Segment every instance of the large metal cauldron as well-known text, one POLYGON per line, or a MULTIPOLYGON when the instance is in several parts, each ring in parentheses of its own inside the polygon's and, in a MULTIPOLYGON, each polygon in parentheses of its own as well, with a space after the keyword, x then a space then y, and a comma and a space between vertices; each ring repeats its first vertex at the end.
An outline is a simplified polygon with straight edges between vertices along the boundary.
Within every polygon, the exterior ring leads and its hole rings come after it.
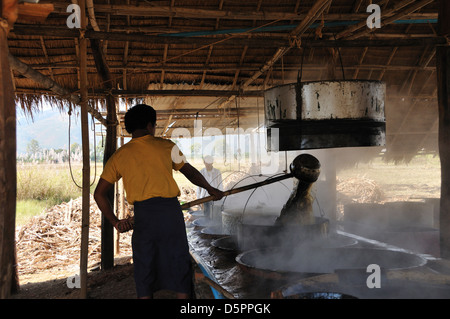
POLYGON ((369 265, 374 264, 379 265, 381 269, 385 270, 408 269, 422 266, 426 264, 426 260, 419 256, 405 252, 382 249, 360 248, 323 248, 305 245, 295 249, 279 248, 258 249, 245 252, 238 255, 236 259, 240 266, 247 270, 256 274, 272 277, 274 273, 281 277, 285 276, 302 274, 307 275, 311 275, 331 273, 344 270, 366 270, 369 265))
POLYGON ((244 211, 243 209, 230 209, 222 210, 222 226, 224 234, 231 235, 236 235, 238 231, 238 226, 243 223, 249 223, 259 225, 273 225, 280 212, 280 208, 268 208, 264 209, 248 209, 244 211))
POLYGON ((259 248, 276 247, 290 247, 320 239, 327 238, 329 231, 329 220, 321 217, 315 217, 315 223, 308 225, 275 225, 273 220, 271 223, 263 223, 268 219, 263 219, 259 222, 256 220, 245 221, 237 225, 237 241, 239 249, 242 251, 259 248))
POLYGON ((384 104, 386 87, 384 83, 377 81, 348 80, 346 81, 323 81, 294 83, 275 87, 265 91, 264 99, 265 103, 265 121, 267 128, 267 145, 269 150, 278 151, 341 147, 374 146, 385 146, 385 125, 384 104))

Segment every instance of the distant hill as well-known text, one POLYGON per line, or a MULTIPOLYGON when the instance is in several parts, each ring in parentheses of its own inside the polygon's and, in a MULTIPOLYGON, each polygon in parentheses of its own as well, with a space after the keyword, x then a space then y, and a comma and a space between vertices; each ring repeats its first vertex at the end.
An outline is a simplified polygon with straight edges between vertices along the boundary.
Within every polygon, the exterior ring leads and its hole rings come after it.
MULTIPOLYGON (((26 152, 27 144, 33 139, 37 140, 41 149, 67 149, 69 141, 68 137, 69 117, 67 113, 62 113, 58 110, 54 109, 46 109, 34 114, 32 120, 29 115, 25 115, 23 111, 18 109, 17 114, 17 150, 18 154, 25 154, 26 152)), ((81 144, 81 129, 80 118, 75 113, 71 117, 71 143, 76 143, 81 144)), ((89 130, 90 138, 93 142, 93 131, 89 130)), ((91 127, 91 121, 89 117, 89 123, 91 127)))

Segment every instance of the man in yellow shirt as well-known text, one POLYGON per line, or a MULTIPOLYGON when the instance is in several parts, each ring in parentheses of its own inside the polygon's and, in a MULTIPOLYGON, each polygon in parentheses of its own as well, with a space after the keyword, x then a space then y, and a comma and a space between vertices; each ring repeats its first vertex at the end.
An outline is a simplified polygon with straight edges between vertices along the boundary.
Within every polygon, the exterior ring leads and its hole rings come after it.
POLYGON ((119 232, 124 232, 134 228, 132 240, 135 283, 138 298, 152 298, 155 291, 162 289, 167 289, 176 292, 178 298, 187 298, 191 295, 192 281, 191 264, 183 215, 177 197, 181 194, 172 174, 172 170, 178 170, 188 178, 192 183, 206 189, 217 201, 223 197, 223 192, 211 186, 200 173, 200 172, 188 163, 176 144, 169 140, 155 137, 156 111, 150 106, 143 104, 139 104, 128 110, 125 116, 125 129, 132 134, 132 139, 113 154, 106 164, 94 193, 94 197, 100 210, 104 215, 119 232), (107 193, 121 177, 123 180, 128 202, 134 205, 134 226, 126 219, 120 220, 115 216, 107 199, 107 193))

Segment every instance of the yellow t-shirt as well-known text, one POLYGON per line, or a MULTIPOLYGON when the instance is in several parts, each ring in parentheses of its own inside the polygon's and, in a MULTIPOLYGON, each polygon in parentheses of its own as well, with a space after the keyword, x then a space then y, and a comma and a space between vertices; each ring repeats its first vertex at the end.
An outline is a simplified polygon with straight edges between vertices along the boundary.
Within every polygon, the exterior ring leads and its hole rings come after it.
POLYGON ((172 175, 172 170, 179 170, 185 164, 185 158, 175 143, 169 140, 149 135, 137 138, 134 138, 116 151, 107 162, 101 175, 102 178, 112 184, 123 178, 124 187, 127 195, 127 199, 130 204, 134 204, 135 201, 140 201, 155 197, 163 197, 167 198, 179 196, 180 191, 172 175))

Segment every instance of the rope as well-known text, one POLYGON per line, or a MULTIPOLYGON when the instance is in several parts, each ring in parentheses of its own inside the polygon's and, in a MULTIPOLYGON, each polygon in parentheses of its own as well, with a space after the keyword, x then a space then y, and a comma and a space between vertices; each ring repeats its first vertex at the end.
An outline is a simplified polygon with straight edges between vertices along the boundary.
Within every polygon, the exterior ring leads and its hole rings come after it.
POLYGON ((91 186, 95 183, 97 175, 97 164, 96 147, 96 134, 95 123, 93 115, 91 115, 92 122, 92 126, 91 130, 93 131, 94 141, 94 164, 95 162, 94 169, 94 179, 92 183, 89 185, 91 186))
MULTIPOLYGON (((337 48, 338 52, 338 57, 339 55, 340 62, 342 73, 343 80, 345 81, 345 77, 344 68, 342 60, 341 52, 339 47, 337 48)), ((333 32, 333 36, 335 40, 336 42, 337 40, 335 35, 333 32)))
POLYGON ((68 114, 69 116, 68 135, 68 158, 70 175, 73 182, 78 188, 82 189, 83 187, 77 184, 77 183, 74 178, 71 163, 71 115, 72 111, 70 107, 68 114))
MULTIPOLYGON (((69 107, 68 115, 69 115, 68 136, 68 158, 70 175, 73 182, 78 188, 82 189, 83 187, 79 185, 78 184, 75 180, 73 173, 71 161, 71 121, 72 109, 73 108, 69 107)), ((95 127, 94 118, 92 114, 91 116, 93 125, 93 129, 91 129, 94 133, 94 159, 95 163, 94 170, 94 179, 90 185, 90 186, 94 185, 97 175, 96 177, 97 172, 96 153, 96 146, 95 131, 95 127)))

